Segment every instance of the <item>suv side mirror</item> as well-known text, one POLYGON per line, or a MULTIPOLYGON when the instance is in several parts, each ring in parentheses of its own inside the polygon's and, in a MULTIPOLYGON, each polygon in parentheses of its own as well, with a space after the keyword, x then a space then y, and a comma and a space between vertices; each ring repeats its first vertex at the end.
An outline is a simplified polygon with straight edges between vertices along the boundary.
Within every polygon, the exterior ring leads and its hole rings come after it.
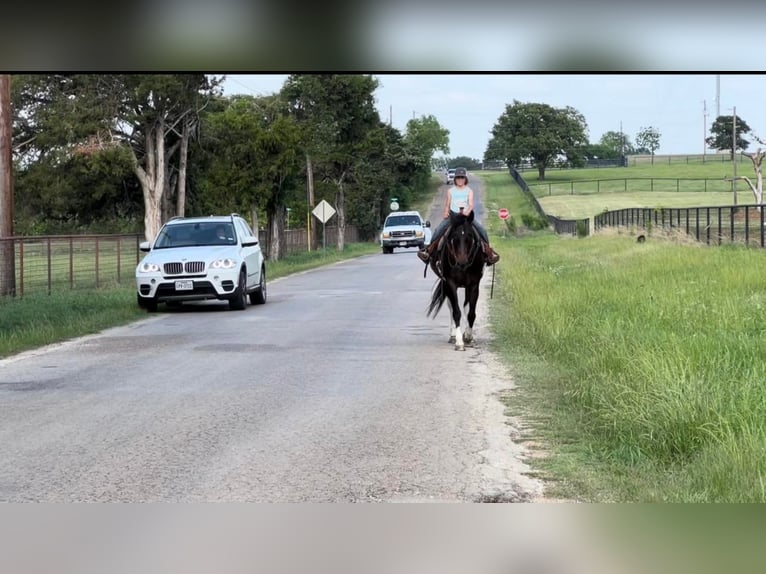
POLYGON ((143 252, 149 252, 150 250, 151 243, 147 241, 144 241, 139 244, 139 250, 143 252))
POLYGON ((425 223, 424 227, 429 228, 431 227, 431 223, 430 220, 426 220, 425 223))

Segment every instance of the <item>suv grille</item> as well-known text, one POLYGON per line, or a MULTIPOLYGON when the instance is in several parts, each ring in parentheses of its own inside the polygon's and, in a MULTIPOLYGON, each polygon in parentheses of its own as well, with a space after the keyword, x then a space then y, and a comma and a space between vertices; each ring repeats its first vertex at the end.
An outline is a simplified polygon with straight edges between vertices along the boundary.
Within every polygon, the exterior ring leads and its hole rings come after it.
POLYGON ((394 238, 413 237, 415 236, 415 232, 411 230, 400 230, 398 231, 392 231, 391 233, 391 237, 394 238))
POLYGON ((180 262, 165 263, 163 267, 165 275, 179 275, 185 272, 191 274, 204 272, 205 268, 204 262, 198 261, 188 262, 184 264, 180 262))

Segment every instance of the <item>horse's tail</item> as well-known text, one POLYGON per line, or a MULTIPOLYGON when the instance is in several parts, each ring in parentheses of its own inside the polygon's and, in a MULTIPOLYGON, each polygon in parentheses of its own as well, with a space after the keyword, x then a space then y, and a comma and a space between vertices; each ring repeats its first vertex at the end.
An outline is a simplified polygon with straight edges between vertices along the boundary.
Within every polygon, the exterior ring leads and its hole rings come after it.
POLYGON ((445 281, 443 279, 438 281, 433 290, 432 298, 427 310, 427 316, 433 316, 435 318, 442 306, 446 298, 444 286, 445 281))

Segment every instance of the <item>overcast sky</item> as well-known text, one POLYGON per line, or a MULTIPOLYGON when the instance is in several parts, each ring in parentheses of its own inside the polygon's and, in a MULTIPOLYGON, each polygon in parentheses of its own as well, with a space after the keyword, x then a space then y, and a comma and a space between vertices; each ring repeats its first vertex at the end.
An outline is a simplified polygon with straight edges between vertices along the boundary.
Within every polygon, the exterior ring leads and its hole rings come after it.
MULTIPOLYGON (((376 92, 377 105, 382 119, 387 122, 390 116, 394 126, 404 132, 407 121, 414 116, 432 114, 450 133, 450 157, 465 156, 482 160, 493 126, 508 104, 515 99, 524 102, 544 103, 557 107, 572 106, 585 116, 591 142, 597 142, 606 131, 623 131, 634 144, 637 132, 643 127, 652 126, 661 132, 659 154, 699 154, 703 152, 703 142, 716 115, 717 74, 607 74, 597 75, 527 74, 376 74, 381 85, 376 92), (707 119, 702 113, 706 101, 707 119)), ((766 75, 721 74, 720 79, 720 115, 731 115, 732 107, 736 107, 737 116, 746 122, 755 134, 766 141, 766 75)), ((237 93, 261 95, 279 91, 287 75, 245 75, 229 74, 223 88, 228 96, 237 93)), ((750 151, 760 145, 751 138, 750 151)))

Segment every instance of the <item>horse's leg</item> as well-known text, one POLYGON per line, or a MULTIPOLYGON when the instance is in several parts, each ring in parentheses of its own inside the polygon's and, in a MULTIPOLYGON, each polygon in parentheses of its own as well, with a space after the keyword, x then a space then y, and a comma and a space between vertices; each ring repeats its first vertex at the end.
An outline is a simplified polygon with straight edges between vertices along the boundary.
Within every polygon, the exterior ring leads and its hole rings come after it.
POLYGON ((449 344, 455 343, 456 339, 455 330, 456 330, 454 320, 452 304, 451 300, 448 297, 447 301, 450 313, 449 315, 450 319, 450 336, 448 342, 449 344))
POLYGON ((464 350, 464 342, 461 327, 461 311, 457 294, 457 288, 448 284, 447 295, 449 299, 452 312, 452 318, 451 323, 454 327, 454 336, 455 350, 464 350))
POLYGON ((464 340, 466 345, 472 345, 474 341, 473 331, 473 327, 476 315, 476 310, 479 294, 479 283, 478 281, 473 285, 465 289, 465 301, 467 308, 467 319, 468 325, 465 332, 464 340))

